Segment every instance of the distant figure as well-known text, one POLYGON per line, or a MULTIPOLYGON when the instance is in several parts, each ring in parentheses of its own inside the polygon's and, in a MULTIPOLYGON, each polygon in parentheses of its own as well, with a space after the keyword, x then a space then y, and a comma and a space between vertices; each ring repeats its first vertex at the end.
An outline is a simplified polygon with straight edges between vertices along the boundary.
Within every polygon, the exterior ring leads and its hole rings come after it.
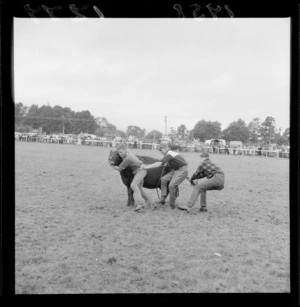
POLYGON ((200 160, 201 162, 196 171, 189 180, 194 187, 192 194, 189 200, 187 205, 178 206, 179 209, 185 210, 189 212, 196 202, 201 193, 200 203, 201 207, 200 208, 200 212, 206 212, 207 210, 206 195, 206 191, 211 190, 222 190, 224 187, 224 174, 222 170, 217 165, 212 163, 209 158, 209 154, 203 152, 200 156, 200 160), (197 179, 201 179, 202 178, 204 179, 199 181, 197 185, 194 184, 193 180, 197 179))
POLYGON ((258 150, 257 155, 261 156, 261 153, 262 147, 258 147, 258 150))

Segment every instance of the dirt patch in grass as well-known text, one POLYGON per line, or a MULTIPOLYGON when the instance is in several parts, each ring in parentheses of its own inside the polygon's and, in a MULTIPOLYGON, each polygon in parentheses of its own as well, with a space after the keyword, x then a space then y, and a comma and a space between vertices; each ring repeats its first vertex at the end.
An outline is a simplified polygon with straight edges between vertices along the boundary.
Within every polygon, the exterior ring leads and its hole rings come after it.
MULTIPOLYGON (((144 293, 261 292, 290 292, 289 233, 289 161, 285 159, 259 157, 212 155, 211 160, 215 162, 225 171, 225 190, 208 192, 208 213, 199 213, 199 201, 191 214, 161 205, 155 210, 148 208, 140 212, 134 212, 132 208, 126 207, 127 193, 118 172, 110 168, 107 162, 109 149, 98 147, 16 142, 16 203, 15 207, 16 243, 16 293, 38 294, 61 293, 144 293)), ((192 191, 190 184, 186 181, 181 186, 177 204, 186 203, 192 191)), ((199 162, 197 153, 182 153, 189 163, 189 175, 194 172, 199 162)), ((160 157, 159 151, 141 150, 131 150, 137 154, 160 157)), ((152 201, 157 200, 156 190, 145 190, 152 201)))

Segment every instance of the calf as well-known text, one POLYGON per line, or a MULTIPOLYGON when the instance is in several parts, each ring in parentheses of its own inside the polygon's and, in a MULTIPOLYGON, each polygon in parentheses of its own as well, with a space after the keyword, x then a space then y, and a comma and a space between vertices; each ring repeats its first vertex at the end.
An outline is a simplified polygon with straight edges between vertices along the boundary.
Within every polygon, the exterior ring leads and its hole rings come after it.
MULTIPOLYGON (((164 166, 161 166, 147 170, 147 174, 144 179, 143 183, 143 187, 149 189, 153 189, 160 188, 160 181, 162 177, 171 171, 168 165, 164 166)), ((129 187, 134 177, 130 169, 126 168, 120 172, 121 177, 122 181, 127 188, 128 195, 127 206, 134 206, 133 190, 129 187)), ((123 159, 121 157, 116 150, 111 150, 108 160, 109 164, 119 166, 123 159)), ((137 156, 138 159, 142 161, 145 165, 160 161, 161 160, 146 156, 137 156)), ((148 202, 146 195, 143 192, 142 197, 148 202)))

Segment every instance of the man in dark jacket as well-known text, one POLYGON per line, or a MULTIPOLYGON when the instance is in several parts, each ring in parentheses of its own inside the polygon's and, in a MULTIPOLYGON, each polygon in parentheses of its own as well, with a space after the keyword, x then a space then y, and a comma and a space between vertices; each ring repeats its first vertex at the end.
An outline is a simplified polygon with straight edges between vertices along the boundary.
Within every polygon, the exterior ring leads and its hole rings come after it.
POLYGON ((178 186, 187 178, 188 174, 188 170, 187 166, 188 164, 184 158, 178 152, 171 151, 168 144, 159 144, 158 148, 164 156, 161 160, 152 164, 148 165, 142 165, 142 169, 148 169, 158 167, 163 164, 168 163, 169 167, 170 167, 171 171, 161 178, 161 200, 157 203, 164 204, 167 196, 167 192, 168 184, 169 182, 169 194, 170 192, 169 203, 170 206, 173 210, 175 207, 175 203, 177 196, 178 186))

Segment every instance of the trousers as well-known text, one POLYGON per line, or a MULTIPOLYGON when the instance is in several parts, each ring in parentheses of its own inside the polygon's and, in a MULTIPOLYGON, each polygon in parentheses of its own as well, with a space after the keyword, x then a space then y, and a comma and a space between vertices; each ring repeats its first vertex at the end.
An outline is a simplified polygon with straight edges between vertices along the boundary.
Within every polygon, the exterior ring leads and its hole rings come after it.
POLYGON ((200 199, 200 204, 202 208, 206 208, 207 204, 206 199, 206 191, 211 190, 222 190, 224 187, 224 175, 217 173, 212 177, 208 179, 206 178, 201 179, 198 183, 194 188, 191 196, 188 202, 188 206, 191 207, 195 204, 200 194, 201 194, 200 199))
POLYGON ((188 175, 188 171, 187 166, 183 166, 176 170, 173 170, 161 178, 161 196, 166 199, 167 195, 168 184, 169 182, 169 195, 170 193, 169 201, 169 205, 174 207, 177 196, 177 187, 186 179, 188 175))

